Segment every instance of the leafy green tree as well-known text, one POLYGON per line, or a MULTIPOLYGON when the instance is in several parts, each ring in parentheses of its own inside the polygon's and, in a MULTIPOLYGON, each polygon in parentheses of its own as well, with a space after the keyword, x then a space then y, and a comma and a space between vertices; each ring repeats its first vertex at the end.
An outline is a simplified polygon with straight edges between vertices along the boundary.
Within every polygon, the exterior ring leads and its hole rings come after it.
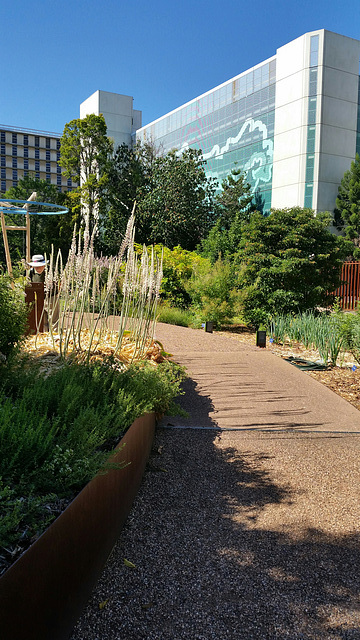
POLYGON ((245 318, 256 326, 267 319, 269 315, 302 311, 320 306, 326 306, 334 299, 331 293, 339 286, 341 265, 349 250, 349 243, 344 238, 336 236, 328 230, 330 215, 315 217, 312 210, 296 207, 289 209, 273 210, 268 218, 254 212, 248 224, 243 227, 239 250, 236 255, 235 264, 238 270, 238 280, 241 291, 243 310, 245 318))
POLYGON ((82 119, 75 119, 66 124, 61 141, 59 164, 63 167, 65 176, 72 179, 79 184, 72 197, 79 198, 77 206, 81 205, 81 213, 84 221, 88 221, 90 232, 99 221, 101 214, 102 196, 107 183, 110 158, 113 150, 113 143, 107 135, 107 129, 104 117, 100 115, 91 114, 82 119))
MULTIPOLYGON (((30 215, 31 233, 31 253, 50 253, 52 244, 56 252, 60 249, 65 259, 70 248, 74 224, 78 221, 76 213, 70 211, 66 214, 52 215, 30 215)), ((21 179, 16 187, 12 187, 6 192, 5 197, 12 199, 27 200, 33 192, 37 192, 37 201, 63 205, 70 209, 71 205, 69 194, 59 192, 56 186, 47 182, 28 175, 21 179)), ((12 260, 20 259, 25 257, 25 233, 15 232, 9 232, 8 237, 10 252, 12 260)), ((8 224, 16 226, 24 226, 24 215, 7 215, 5 217, 8 224)), ((5 256, 2 235, 0 241, 0 261, 5 265, 5 256)))
POLYGON ((216 197, 219 213, 219 221, 223 229, 229 230, 234 223, 248 222, 252 213, 255 209, 253 202, 253 195, 251 192, 251 185, 246 180, 246 175, 240 169, 234 168, 231 172, 222 182, 222 191, 216 197))
POLYGON ((214 181, 206 177, 201 151, 188 148, 183 154, 179 155, 174 151, 157 158, 153 161, 151 180, 146 191, 142 192, 141 199, 137 206, 137 238, 138 242, 155 243, 161 243, 170 248, 179 245, 184 249, 193 250, 208 233, 214 222, 214 208, 215 186, 214 181))
POLYGON ((356 259, 360 259, 360 158, 357 153, 355 160, 351 163, 351 167, 345 173, 338 190, 338 196, 336 200, 335 218, 335 222, 345 232, 345 237, 352 241, 354 245, 352 253, 356 259))
POLYGON ((255 208, 251 191, 251 185, 246 182, 246 175, 236 168, 222 181, 222 189, 221 193, 217 195, 215 203, 217 216, 217 221, 202 244, 202 249, 205 255, 210 258, 213 263, 217 260, 219 256, 230 257, 237 250, 241 235, 242 226, 248 222, 255 208))
POLYGON ((107 204, 107 211, 101 232, 101 247, 103 252, 107 254, 116 254, 125 232, 127 224, 135 202, 140 202, 142 197, 152 186, 152 167, 158 151, 153 145, 148 143, 143 144, 137 143, 132 150, 125 143, 118 147, 109 166, 106 192, 107 204))

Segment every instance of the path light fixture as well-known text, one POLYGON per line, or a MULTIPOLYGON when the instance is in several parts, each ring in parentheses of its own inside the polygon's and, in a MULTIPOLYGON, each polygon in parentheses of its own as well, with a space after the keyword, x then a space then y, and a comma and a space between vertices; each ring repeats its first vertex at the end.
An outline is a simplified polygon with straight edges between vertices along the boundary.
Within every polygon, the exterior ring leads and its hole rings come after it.
POLYGON ((266 346, 266 331, 262 330, 258 330, 256 333, 256 346, 263 348, 267 347, 266 346))

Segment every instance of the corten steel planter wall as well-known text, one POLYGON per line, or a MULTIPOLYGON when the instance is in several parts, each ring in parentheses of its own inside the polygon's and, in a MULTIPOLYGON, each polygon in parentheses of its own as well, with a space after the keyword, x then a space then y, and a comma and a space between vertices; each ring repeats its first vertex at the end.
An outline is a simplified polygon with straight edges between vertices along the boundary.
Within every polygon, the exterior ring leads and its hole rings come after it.
POLYGON ((139 488, 154 436, 155 414, 147 414, 134 422, 118 445, 119 450, 115 455, 115 461, 129 463, 124 469, 112 469, 105 474, 96 476, 43 534, 7 571, 0 579, 0 640, 63 640, 69 638, 73 628, 118 537, 139 488))

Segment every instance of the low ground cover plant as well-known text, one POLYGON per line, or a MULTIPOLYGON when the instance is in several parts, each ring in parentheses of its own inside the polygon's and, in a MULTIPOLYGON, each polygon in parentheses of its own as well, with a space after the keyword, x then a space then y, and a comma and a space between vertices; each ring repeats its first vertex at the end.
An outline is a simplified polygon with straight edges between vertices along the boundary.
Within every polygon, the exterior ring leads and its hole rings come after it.
POLYGON ((0 407, 0 571, 41 533, 67 502, 101 469, 106 471, 106 461, 121 437, 136 417, 148 412, 171 412, 184 372, 175 364, 165 361, 157 366, 147 362, 133 364, 120 372, 111 359, 91 364, 68 362, 46 375, 32 359, 19 358, 1 367, 0 407))

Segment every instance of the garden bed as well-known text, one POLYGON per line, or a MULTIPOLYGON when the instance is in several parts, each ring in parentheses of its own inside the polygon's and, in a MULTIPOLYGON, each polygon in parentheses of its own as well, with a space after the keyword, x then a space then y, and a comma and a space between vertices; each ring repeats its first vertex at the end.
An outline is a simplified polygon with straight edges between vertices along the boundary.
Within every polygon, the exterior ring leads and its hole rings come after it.
POLYGON ((111 462, 120 463, 123 467, 108 470, 92 479, 75 499, 32 546, 12 565, 0 579, 0 627, 2 640, 60 640, 68 637, 89 595, 118 536, 139 488, 153 439, 155 423, 155 414, 147 414, 134 422, 120 442, 111 462))

